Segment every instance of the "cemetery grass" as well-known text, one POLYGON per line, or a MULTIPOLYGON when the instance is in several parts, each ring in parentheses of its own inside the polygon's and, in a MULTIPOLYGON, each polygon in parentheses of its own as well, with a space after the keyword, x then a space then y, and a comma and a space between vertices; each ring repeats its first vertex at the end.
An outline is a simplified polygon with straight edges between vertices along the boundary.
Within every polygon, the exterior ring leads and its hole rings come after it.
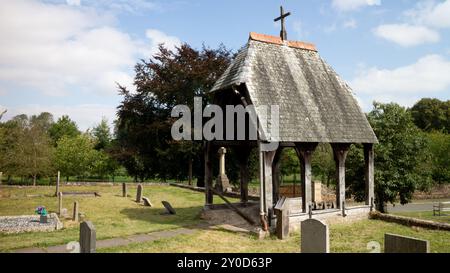
MULTIPOLYGON (((99 192, 102 197, 63 196, 63 207, 68 209, 68 217, 72 217, 73 205, 74 200, 79 202, 79 211, 85 214, 85 220, 92 221, 97 231, 97 240, 172 229, 200 224, 199 214, 204 204, 204 195, 193 191, 168 186, 156 185, 144 185, 143 196, 148 197, 151 201, 154 207, 150 208, 134 202, 136 194, 136 185, 128 184, 128 193, 131 197, 123 198, 120 184, 112 186, 61 186, 61 192, 99 192), (160 215, 164 208, 160 201, 169 201, 178 213, 172 216, 160 215)), ((50 213, 57 211, 58 199, 54 197, 55 187, 0 187, 0 216, 15 215, 33 215, 36 207, 45 206, 50 213)), ((63 219, 64 228, 60 230, 51 232, 35 232, 15 234, 0 234, 0 251, 4 252, 19 248, 38 247, 45 247, 63 244, 79 240, 79 223, 73 222, 69 219, 63 219)), ((221 200, 215 201, 222 204, 221 200)))
MULTIPOLYGON (((186 253, 190 252, 241 253, 295 253, 300 252, 300 233, 295 233, 286 240, 282 241, 273 236, 263 240, 259 240, 256 236, 249 234, 231 232, 223 229, 203 229, 193 234, 185 235, 181 235, 171 238, 166 238, 151 242, 131 244, 127 246, 99 249, 98 252, 140 253, 144 252, 153 253, 186 253)), ((339 224, 330 226, 330 251, 336 253, 368 253, 367 243, 375 241, 381 244, 381 252, 384 252, 384 233, 393 233, 428 240, 430 240, 431 252, 444 253, 450 253, 450 232, 446 231, 437 231, 422 229, 415 229, 397 224, 384 222, 379 220, 365 220, 351 224, 339 224)))
POLYGON ((434 216, 432 211, 419 211, 415 212, 393 212, 392 214, 396 215, 409 217, 426 220, 438 222, 446 223, 450 224, 450 212, 442 212, 441 216, 434 216))

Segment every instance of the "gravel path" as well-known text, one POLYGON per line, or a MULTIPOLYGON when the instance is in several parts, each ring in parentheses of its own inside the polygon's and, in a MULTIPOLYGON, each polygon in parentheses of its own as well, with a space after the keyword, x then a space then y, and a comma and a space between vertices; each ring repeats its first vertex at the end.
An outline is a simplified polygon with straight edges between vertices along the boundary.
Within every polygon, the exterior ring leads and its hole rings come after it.
POLYGON ((14 233, 44 231, 53 231, 61 228, 62 227, 61 223, 56 215, 56 214, 51 213, 48 218, 48 223, 40 223, 40 215, 7 216, 0 216, 0 233, 14 233))

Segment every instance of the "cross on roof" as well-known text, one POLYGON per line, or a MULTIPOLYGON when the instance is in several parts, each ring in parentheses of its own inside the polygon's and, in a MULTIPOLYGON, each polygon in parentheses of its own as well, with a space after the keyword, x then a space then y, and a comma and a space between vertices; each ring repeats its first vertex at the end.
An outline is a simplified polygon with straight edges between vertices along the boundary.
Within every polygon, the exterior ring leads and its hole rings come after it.
POLYGON ((285 14, 282 6, 280 6, 280 17, 275 18, 274 21, 275 22, 282 20, 281 21, 281 29, 280 36, 282 40, 287 40, 287 33, 285 27, 285 19, 286 17, 291 15, 291 13, 290 12, 286 13, 285 14))

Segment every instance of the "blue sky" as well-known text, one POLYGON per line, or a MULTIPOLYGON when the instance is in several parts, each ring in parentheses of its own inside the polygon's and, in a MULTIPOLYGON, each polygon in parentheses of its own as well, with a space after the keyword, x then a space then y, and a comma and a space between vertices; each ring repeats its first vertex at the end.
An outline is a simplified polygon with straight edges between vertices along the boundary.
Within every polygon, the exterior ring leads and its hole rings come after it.
POLYGON ((280 4, 293 14, 287 19, 288 39, 315 43, 322 57, 330 64, 353 89, 363 109, 369 112, 373 100, 385 102, 394 101, 409 107, 422 97, 435 97, 446 100, 450 98, 450 0, 425 0, 421 1, 403 0, 390 1, 384 0, 245 0, 210 1, 204 0, 183 1, 121 0, 1 0, 0 6, 0 111, 7 109, 6 119, 20 113, 35 114, 44 111, 52 112, 57 118, 66 113, 79 124, 80 129, 85 130, 99 122, 103 116, 111 122, 115 117, 115 109, 120 101, 115 85, 115 81, 132 88, 133 65, 142 58, 149 58, 155 51, 156 45, 163 42, 171 48, 185 41, 198 49, 203 44, 216 48, 221 42, 230 49, 237 50, 246 43, 250 31, 278 36, 280 25, 272 20, 278 16, 280 4))

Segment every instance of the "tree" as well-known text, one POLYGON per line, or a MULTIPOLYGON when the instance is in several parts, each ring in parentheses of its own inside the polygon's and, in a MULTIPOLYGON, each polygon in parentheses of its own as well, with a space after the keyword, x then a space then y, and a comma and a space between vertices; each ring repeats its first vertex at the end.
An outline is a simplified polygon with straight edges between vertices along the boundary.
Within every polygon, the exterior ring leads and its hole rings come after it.
POLYGON ((97 150, 103 150, 109 147, 112 139, 110 127, 109 128, 108 122, 106 118, 102 118, 102 120, 97 126, 93 128, 92 133, 96 141, 95 148, 97 150))
POLYGON ((179 179, 188 177, 191 162, 193 162, 193 175, 198 177, 198 183, 200 187, 203 175, 203 154, 201 142, 193 142, 173 141, 170 132, 171 125, 174 121, 170 115, 173 107, 180 104, 187 105, 192 108, 195 96, 203 97, 203 106, 209 101, 206 95, 217 79, 229 65, 231 58, 231 53, 222 46, 215 50, 204 47, 200 50, 195 50, 186 43, 172 51, 161 45, 158 52, 148 61, 143 60, 135 66, 136 75, 135 79, 136 93, 130 93, 125 87, 120 87, 120 93, 124 98, 118 108, 118 118, 116 136, 117 140, 112 150, 115 158, 126 167, 129 173, 134 176, 136 180, 151 177, 158 177, 162 179, 174 178, 179 179))
POLYGON ((34 115, 30 117, 23 115, 16 116, 4 126, 2 130, 6 137, 1 141, 2 151, 2 164, 9 174, 32 177, 35 187, 38 176, 47 175, 52 171, 52 164, 53 150, 47 130, 53 122, 52 115, 44 112, 39 115, 34 115))
MULTIPOLYGON (((386 208, 385 206, 387 202, 394 203, 399 197, 401 205, 409 202, 415 189, 425 181, 429 181, 429 174, 426 169, 422 168, 421 163, 429 156, 427 152, 427 142, 419 130, 414 124, 410 113, 397 104, 393 103, 388 104, 374 103, 374 109, 368 114, 368 118, 377 136, 380 143, 375 146, 375 196, 378 210, 384 212, 386 208)), ((362 201, 364 185, 363 175, 364 171, 363 169, 364 164, 362 152, 362 146, 357 149, 353 149, 349 154, 347 164, 350 170, 347 174, 347 180, 349 183, 351 191, 355 196, 358 201, 362 201)))
POLYGON ((431 155, 431 164, 428 165, 432 172, 432 177, 434 181, 440 184, 446 183, 450 183, 450 134, 446 134, 441 132, 435 132, 437 131, 425 134, 429 141, 429 147, 431 155))
POLYGON ((79 131, 75 122, 70 119, 68 115, 63 115, 62 117, 57 120, 57 122, 52 125, 48 130, 50 136, 53 142, 54 146, 56 146, 57 142, 64 136, 68 136, 69 138, 74 137, 80 135, 80 131, 79 131))
POLYGON ((94 148, 94 141, 86 134, 82 134, 74 137, 64 136, 58 141, 56 149, 55 160, 57 168, 61 171, 62 175, 66 176, 68 181, 70 176, 76 176, 83 177, 89 174, 89 173, 93 168, 94 162, 97 156, 96 151, 94 148))
POLYGON ((424 130, 429 132, 433 130, 442 131, 450 134, 450 100, 445 102, 438 99, 423 98, 415 104, 410 110, 415 123, 420 129, 424 130))

